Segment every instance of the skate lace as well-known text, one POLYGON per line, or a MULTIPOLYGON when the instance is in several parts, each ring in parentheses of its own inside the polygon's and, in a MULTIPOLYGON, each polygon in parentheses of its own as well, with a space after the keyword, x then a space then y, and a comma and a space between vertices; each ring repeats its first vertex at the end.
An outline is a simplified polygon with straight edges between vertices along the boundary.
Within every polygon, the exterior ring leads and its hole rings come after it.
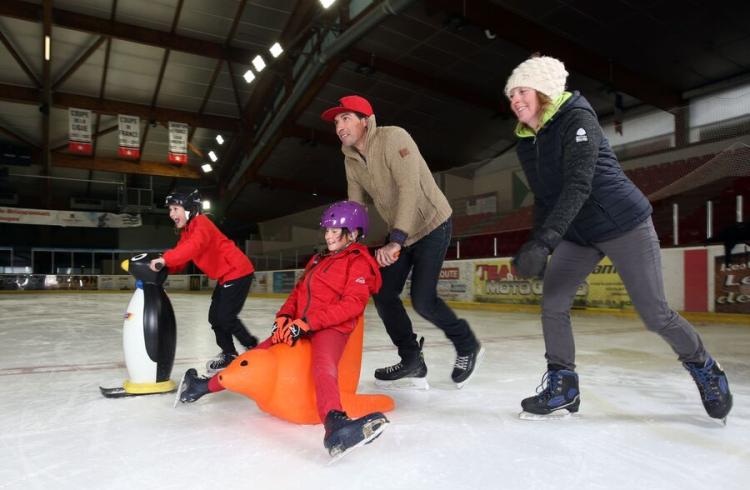
POLYGON ((217 355, 216 358, 210 361, 209 366, 212 369, 223 366, 231 362, 232 358, 222 352, 217 355))
POLYGON ((717 378, 711 373, 711 367, 706 367, 700 368, 692 366, 689 366, 689 371, 696 383, 703 398, 709 401, 720 399, 720 390, 717 382, 717 378))
POLYGON ((386 373, 391 373, 397 371, 401 369, 403 365, 402 362, 397 363, 397 364, 386 367, 385 370, 386 373))
POLYGON ((458 369, 466 371, 468 368, 471 355, 467 355, 465 356, 458 356, 456 359, 454 366, 457 370, 458 369))
POLYGON ((560 381, 562 377, 557 374, 550 371, 546 371, 543 375, 539 384, 536 389, 537 397, 538 398, 546 400, 550 398, 557 387, 557 385, 560 381))

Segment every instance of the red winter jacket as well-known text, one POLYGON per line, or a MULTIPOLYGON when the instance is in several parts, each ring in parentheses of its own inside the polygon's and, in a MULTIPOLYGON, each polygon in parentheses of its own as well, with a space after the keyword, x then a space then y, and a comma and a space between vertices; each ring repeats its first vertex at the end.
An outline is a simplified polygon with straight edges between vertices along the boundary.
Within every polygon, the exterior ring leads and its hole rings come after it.
POLYGON ((197 214, 186 226, 181 233, 177 245, 163 254, 164 261, 170 273, 181 271, 191 260, 202 271, 212 279, 217 279, 220 284, 242 277, 254 272, 253 265, 246 255, 230 240, 221 232, 211 220, 202 214, 197 214))
POLYGON ((287 316, 293 319, 304 318, 313 331, 332 327, 346 335, 355 328, 357 318, 362 315, 371 294, 376 293, 380 288, 382 281, 378 265, 365 246, 355 242, 339 252, 331 255, 316 254, 308 263, 302 276, 276 316, 287 316))

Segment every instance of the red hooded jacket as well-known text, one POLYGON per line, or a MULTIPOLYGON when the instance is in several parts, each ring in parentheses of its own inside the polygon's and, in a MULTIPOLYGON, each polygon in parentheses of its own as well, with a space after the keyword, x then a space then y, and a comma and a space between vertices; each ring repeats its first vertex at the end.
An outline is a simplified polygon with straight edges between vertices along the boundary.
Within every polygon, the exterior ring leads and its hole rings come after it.
POLYGON ((354 328, 358 317, 362 315, 371 294, 375 293, 380 289, 382 281, 378 265, 365 246, 354 243, 337 253, 326 255, 317 254, 308 263, 302 276, 289 296, 278 312, 276 316, 287 316, 293 319, 304 318, 313 331, 328 328, 333 328, 348 335, 354 328))
POLYGON ((254 272, 253 265, 247 256, 230 240, 222 233, 211 220, 202 214, 198 214, 187 224, 181 233, 177 245, 163 254, 164 261, 170 273, 181 271, 191 260, 202 271, 212 279, 217 279, 220 284, 242 277, 254 272))

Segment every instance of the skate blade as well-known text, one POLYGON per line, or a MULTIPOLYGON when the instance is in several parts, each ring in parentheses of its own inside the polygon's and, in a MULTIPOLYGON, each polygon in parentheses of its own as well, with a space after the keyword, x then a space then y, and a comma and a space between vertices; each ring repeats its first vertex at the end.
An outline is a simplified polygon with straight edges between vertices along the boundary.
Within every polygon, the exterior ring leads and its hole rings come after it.
POLYGON ((375 386, 382 389, 393 390, 429 390, 430 387, 426 377, 421 378, 409 377, 408 377, 390 381, 375 379, 375 386))
POLYGON ((100 386, 100 391, 103 396, 107 398, 118 398, 130 396, 135 396, 131 393, 128 393, 122 386, 110 388, 100 386))
POLYGON ((534 421, 545 420, 559 420, 571 418, 573 414, 565 409, 561 409, 547 414, 534 414, 529 412, 523 411, 519 413, 519 418, 522 420, 530 420, 534 421))
POLYGON ((180 397, 183 390, 186 378, 187 372, 187 370, 183 375, 178 385, 175 398, 173 404, 173 408, 176 408, 177 406, 180 402, 180 397))
MULTIPOLYGON (((355 445, 343 450, 338 450, 334 449, 330 454, 332 459, 326 465, 333 465, 339 461, 354 450, 364 445, 371 443, 380 436, 390 422, 386 419, 377 421, 382 422, 382 423, 371 431, 364 439, 355 445)), ((365 425, 365 430, 368 428, 365 425)))
POLYGON ((155 392, 137 393, 126 391, 124 387, 118 387, 108 388, 99 386, 100 391, 103 396, 107 398, 117 398, 132 397, 154 395, 168 393, 166 392, 155 392))
POLYGON ((484 347, 481 347, 476 360, 475 364, 474 369, 471 374, 468 378, 461 382, 456 384, 457 389, 461 389, 464 386, 473 378, 477 371, 480 366, 481 362, 483 359, 485 352, 484 347))

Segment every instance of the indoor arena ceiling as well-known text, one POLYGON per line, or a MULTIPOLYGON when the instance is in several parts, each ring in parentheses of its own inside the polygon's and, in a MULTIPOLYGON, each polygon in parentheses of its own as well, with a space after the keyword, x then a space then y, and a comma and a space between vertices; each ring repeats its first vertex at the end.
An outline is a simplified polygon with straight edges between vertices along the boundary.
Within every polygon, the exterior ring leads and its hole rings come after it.
POLYGON ((4 193, 18 194, 18 207, 68 207, 71 197, 112 199, 113 182, 124 182, 131 188, 153 188, 157 203, 174 185, 196 185, 211 195, 226 226, 234 228, 327 203, 345 196, 345 179, 339 146, 332 127, 319 119, 319 113, 345 94, 359 93, 372 101, 380 125, 400 125, 414 136, 431 169, 470 175, 473 168, 511 148, 513 120, 501 91, 511 70, 534 51, 562 58, 571 73, 568 86, 583 91, 602 117, 613 114, 616 94, 621 94, 624 108, 647 106, 668 110, 681 106, 686 93, 719 82, 736 80, 750 73, 750 3, 646 0, 509 0, 441 0, 337 1, 327 10, 313 0, 1 0, 0 13, 0 142, 32 150, 31 166, 1 166, 0 181, 4 193), (67 154, 68 107, 91 109, 95 118, 95 157, 81 157, 67 154), (117 158, 117 113, 141 117, 141 160, 135 164, 117 158), (190 124, 189 163, 181 168, 167 164, 168 121, 190 124), (257 53, 269 64, 251 84, 243 78, 257 53), (212 172, 204 175, 200 168, 211 149, 220 156, 212 172), (274 60, 268 53, 268 48, 277 41, 286 51, 274 60), (51 37, 51 60, 44 62, 44 35, 51 37), (221 146, 214 140, 217 133, 227 141, 221 146))

